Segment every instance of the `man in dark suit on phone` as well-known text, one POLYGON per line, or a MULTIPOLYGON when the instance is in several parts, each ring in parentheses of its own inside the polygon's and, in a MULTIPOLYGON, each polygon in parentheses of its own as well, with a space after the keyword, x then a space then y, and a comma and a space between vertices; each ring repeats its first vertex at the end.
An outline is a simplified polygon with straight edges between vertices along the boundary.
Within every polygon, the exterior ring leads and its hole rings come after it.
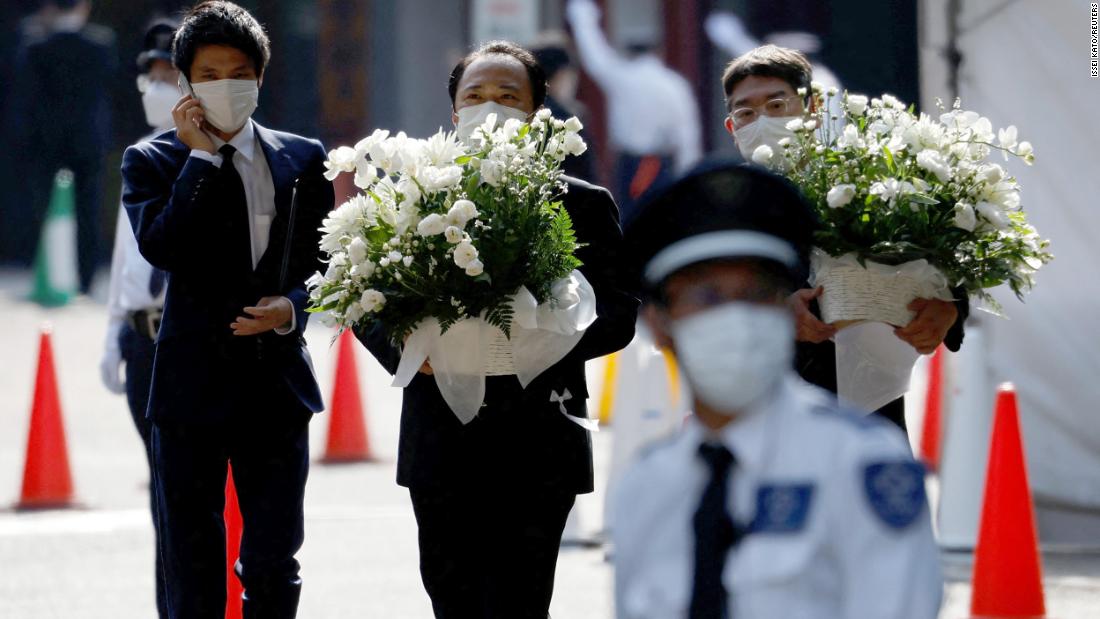
POLYGON ((143 257, 167 273, 167 296, 157 342, 148 412, 153 424, 153 460, 169 616, 188 619, 224 617, 226 601, 225 534, 222 519, 227 471, 230 462, 245 528, 236 573, 244 588, 244 617, 294 618, 301 586, 295 555, 303 542, 303 499, 308 466, 308 420, 324 408, 302 334, 307 321, 305 279, 319 267, 318 227, 333 203, 333 189, 322 177, 325 151, 319 142, 262 127, 250 119, 270 53, 269 40, 256 19, 233 3, 212 0, 193 7, 175 34, 172 53, 185 92, 173 110, 175 129, 128 148, 123 158, 124 203, 143 257))
MULTIPOLYGON (((598 316, 575 348, 523 389, 515 375, 487 376, 485 404, 470 424, 462 425, 443 399, 431 373, 430 359, 404 391, 396 481, 409 489, 418 526, 421 576, 438 618, 546 618, 551 600, 558 549, 566 520, 577 494, 593 491, 591 441, 581 421, 587 417, 584 361, 624 348, 633 337, 638 303, 620 270, 622 237, 617 208, 607 190, 567 176, 568 189, 563 199, 582 247, 576 254, 585 264, 580 269, 596 291, 598 316)), ((500 117, 529 118, 546 101, 546 75, 529 51, 508 42, 492 42, 465 57, 453 70, 448 84, 460 138, 492 111, 500 117)), ((389 372, 395 373, 402 352, 390 343, 385 329, 379 326, 356 334, 389 372)))

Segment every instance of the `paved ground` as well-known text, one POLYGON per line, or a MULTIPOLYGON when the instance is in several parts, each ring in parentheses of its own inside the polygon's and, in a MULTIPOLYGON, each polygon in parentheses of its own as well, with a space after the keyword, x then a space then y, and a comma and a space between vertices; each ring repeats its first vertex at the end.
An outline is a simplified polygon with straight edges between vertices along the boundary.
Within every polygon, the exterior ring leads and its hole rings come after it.
MULTIPOLYGON (((0 273, 0 369, 0 567, 0 619, 84 618, 132 619, 153 617, 152 537, 146 505, 147 479, 141 447, 121 396, 112 396, 99 384, 97 366, 105 330, 105 308, 95 300, 83 300, 60 310, 46 311, 19 300, 29 282, 22 274, 0 273), (19 514, 4 508, 18 499, 34 374, 39 325, 51 322, 72 467, 81 509, 19 514)), ((377 463, 313 467, 307 494, 307 541, 300 556, 305 583, 300 616, 308 619, 374 617, 419 619, 431 616, 417 573, 415 524, 406 491, 393 484, 399 393, 387 386, 388 376, 364 353, 360 357, 371 442, 377 463)), ((601 549, 566 549, 560 555, 558 584, 551 614, 558 619, 606 619, 612 616, 611 573, 601 549)), ((1100 556, 1063 554, 1045 558, 1049 617, 1072 619, 1100 616, 1100 556)), ((944 559, 950 581, 943 618, 957 619, 968 616, 970 556, 946 555, 944 559)), ((308 336, 323 389, 331 390, 333 350, 329 346, 330 333, 314 326, 308 336)), ((599 494, 581 498, 582 527, 589 529, 599 526, 602 498, 599 494)), ((614 433, 612 429, 596 435, 597 471, 604 471, 614 433)), ((312 425, 314 454, 321 452, 328 419, 322 415, 312 425)), ((589 373, 600 376, 598 364, 589 373)))

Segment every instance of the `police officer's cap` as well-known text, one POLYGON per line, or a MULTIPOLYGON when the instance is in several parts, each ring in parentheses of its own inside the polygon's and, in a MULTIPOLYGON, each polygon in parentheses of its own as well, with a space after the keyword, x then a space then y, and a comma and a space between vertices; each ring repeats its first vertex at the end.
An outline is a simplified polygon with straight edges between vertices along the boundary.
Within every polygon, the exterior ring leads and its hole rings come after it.
POLYGON ((632 259, 644 286, 651 289, 677 271, 695 263, 732 258, 754 258, 780 263, 795 278, 805 277, 808 253, 818 218, 797 189, 787 180, 756 166, 724 160, 712 160, 698 165, 682 178, 655 192, 640 206, 640 210, 626 231, 625 240, 632 259))
POLYGON ((154 60, 165 60, 171 63, 171 47, 173 38, 178 26, 175 22, 165 19, 160 19, 151 24, 144 37, 142 51, 138 54, 137 61, 138 68, 143 72, 147 72, 154 60))

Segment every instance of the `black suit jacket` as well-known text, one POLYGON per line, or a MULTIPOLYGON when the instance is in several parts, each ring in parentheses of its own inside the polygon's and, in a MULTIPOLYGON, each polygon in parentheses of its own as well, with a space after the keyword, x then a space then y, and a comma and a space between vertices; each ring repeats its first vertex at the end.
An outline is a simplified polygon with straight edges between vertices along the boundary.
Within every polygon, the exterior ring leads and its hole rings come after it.
POLYGON ((154 419, 218 420, 232 413, 229 394, 268 386, 237 384, 240 364, 263 364, 266 375, 286 384, 298 409, 319 412, 324 408, 302 334, 308 321, 305 280, 320 267, 319 228, 334 202, 333 188, 322 176, 326 154, 320 142, 253 125, 275 187, 275 211, 267 249, 253 270, 246 218, 231 215, 244 205, 228 204, 217 183, 219 169, 205 160, 189 156, 191 150, 177 139, 173 130, 127 148, 123 158, 123 201, 142 255, 153 265, 168 272, 165 308, 159 334, 148 413, 154 419), (269 332, 256 336, 233 336, 229 324, 263 296, 286 296, 295 307, 296 332, 284 335, 269 332), (292 238, 287 242, 293 189, 297 181, 298 195, 292 238), (289 248, 285 282, 279 287, 285 248, 289 248))
POLYGON ((22 127, 22 142, 40 158, 100 156, 107 148, 110 134, 110 90, 115 84, 116 51, 113 33, 104 27, 90 24, 78 32, 58 32, 28 44, 17 64, 16 106, 17 124, 22 127))
MULTIPOLYGON (((567 176, 568 190, 563 202, 573 221, 579 243, 588 244, 576 253, 585 264, 580 268, 596 292, 598 317, 568 356, 544 372, 523 390, 514 376, 487 378, 486 401, 478 416, 466 426, 461 424, 442 398, 433 377, 419 373, 404 391, 396 480, 403 486, 425 488, 482 482, 492 488, 517 484, 570 494, 593 491, 591 444, 588 432, 562 415, 558 404, 550 401, 552 391, 562 394, 567 389, 573 398, 565 402, 568 414, 583 418, 587 416, 585 399, 588 395, 584 367, 586 361, 624 348, 633 338, 639 301, 630 290, 623 272, 622 238, 618 210, 608 190, 567 176)), ((389 373, 396 372, 401 352, 391 344, 383 327, 358 330, 356 334, 389 373)))

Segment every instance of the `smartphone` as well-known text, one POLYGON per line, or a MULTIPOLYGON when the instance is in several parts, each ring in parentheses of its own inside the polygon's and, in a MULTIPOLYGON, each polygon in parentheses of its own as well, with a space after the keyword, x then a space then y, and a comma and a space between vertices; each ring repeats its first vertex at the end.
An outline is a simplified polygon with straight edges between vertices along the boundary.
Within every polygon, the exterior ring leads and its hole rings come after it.
POLYGON ((189 95, 194 98, 198 99, 197 98, 189 82, 185 76, 181 72, 178 79, 178 86, 181 93, 185 95, 189 95))

